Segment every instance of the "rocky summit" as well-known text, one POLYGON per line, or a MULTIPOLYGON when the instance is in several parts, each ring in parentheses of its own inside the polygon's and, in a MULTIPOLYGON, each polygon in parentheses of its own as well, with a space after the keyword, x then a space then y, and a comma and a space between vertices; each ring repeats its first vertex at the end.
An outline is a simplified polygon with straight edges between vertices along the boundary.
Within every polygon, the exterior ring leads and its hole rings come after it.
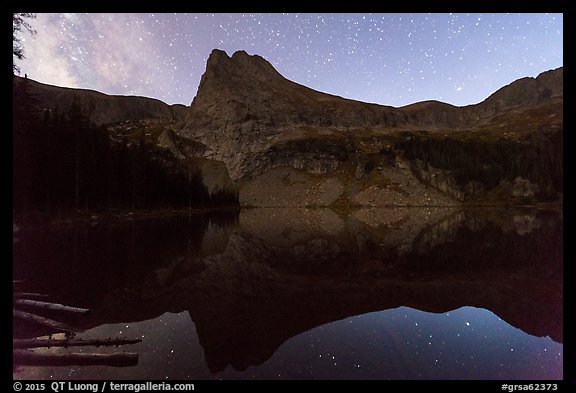
MULTIPOLYGON (((480 143, 479 151, 489 144, 507 140, 521 143, 535 133, 549 134, 562 129, 563 68, 546 72, 535 78, 524 78, 502 88, 479 104, 459 107, 435 101, 422 102, 400 108, 365 103, 319 92, 285 79, 262 57, 239 51, 229 57, 224 51, 214 50, 210 56, 196 96, 187 114, 180 134, 205 146, 204 157, 225 163, 231 178, 241 189, 241 200, 246 205, 265 206, 316 205, 391 205, 452 204, 485 194, 491 187, 472 177, 469 181, 458 181, 450 165, 434 166, 429 160, 410 157, 399 146, 408 140, 445 138, 453 143, 480 143)), ((521 176, 493 179, 502 188, 513 189, 518 182, 529 181, 521 176)))
POLYGON ((146 132, 160 148, 169 150, 182 160, 195 160, 203 171, 205 183, 211 188, 233 188, 239 191, 242 206, 442 206, 466 203, 481 204, 519 204, 558 201, 562 199, 563 89, 563 68, 547 71, 534 78, 522 78, 498 90, 481 103, 460 107, 436 101, 424 101, 399 108, 356 101, 316 91, 284 78, 265 58, 239 51, 230 56, 220 50, 214 50, 210 55, 196 95, 190 106, 169 106, 158 101, 139 97, 112 97, 98 93, 68 89, 64 90, 39 84, 35 88, 45 104, 58 102, 61 107, 71 99, 63 93, 80 94, 84 106, 91 108, 92 120, 99 124, 108 124, 111 134, 148 127, 146 132))

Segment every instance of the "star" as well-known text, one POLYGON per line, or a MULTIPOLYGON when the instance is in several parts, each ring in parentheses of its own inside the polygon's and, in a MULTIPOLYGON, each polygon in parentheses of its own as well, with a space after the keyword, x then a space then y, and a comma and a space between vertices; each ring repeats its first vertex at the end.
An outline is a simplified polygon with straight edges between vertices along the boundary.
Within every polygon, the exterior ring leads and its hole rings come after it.
POLYGON ((522 77, 532 76, 563 65, 563 14, 526 14, 337 14, 257 13, 235 14, 68 14, 41 13, 32 23, 38 33, 33 38, 22 33, 26 59, 19 63, 22 73, 41 82, 63 86, 93 89, 109 94, 133 94, 157 98, 167 103, 190 104, 195 95, 210 52, 217 47, 231 55, 239 49, 264 57, 286 78, 314 89, 359 100, 400 107, 418 101, 443 98, 449 104, 464 105, 480 102, 498 88, 522 77), (455 87, 450 80, 457 80, 468 88, 455 87), (409 80, 417 74, 417 83, 409 80))

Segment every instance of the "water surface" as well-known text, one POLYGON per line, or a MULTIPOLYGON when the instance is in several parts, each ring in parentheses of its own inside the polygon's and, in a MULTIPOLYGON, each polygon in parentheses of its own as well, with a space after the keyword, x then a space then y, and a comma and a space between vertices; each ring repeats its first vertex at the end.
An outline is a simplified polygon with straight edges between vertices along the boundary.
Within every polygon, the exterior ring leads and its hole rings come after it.
MULTIPOLYGON (((140 354, 136 367, 19 367, 14 373, 14 378, 199 379, 559 379, 563 378, 562 281, 562 213, 532 210, 462 210, 446 208, 413 208, 409 209, 364 209, 341 215, 329 209, 245 209, 237 216, 188 216, 110 224, 105 223, 17 232, 14 244, 14 277, 25 280, 26 290, 50 294, 51 300, 91 308, 89 316, 67 321, 86 330, 80 337, 117 337, 142 338, 142 343, 117 349, 87 348, 83 351, 131 351, 140 354)), ((15 324, 15 335, 30 333, 15 324)))

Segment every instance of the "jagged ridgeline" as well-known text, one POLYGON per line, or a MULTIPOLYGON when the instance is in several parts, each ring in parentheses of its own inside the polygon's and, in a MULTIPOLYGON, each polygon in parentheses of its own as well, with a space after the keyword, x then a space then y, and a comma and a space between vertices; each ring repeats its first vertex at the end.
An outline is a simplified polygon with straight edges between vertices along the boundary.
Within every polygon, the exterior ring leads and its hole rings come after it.
POLYGON ((479 104, 459 107, 431 100, 398 108, 360 102, 316 91, 284 78, 266 59, 240 51, 230 56, 219 50, 212 51, 192 105, 168 105, 150 98, 110 96, 92 91, 54 87, 15 77, 14 133, 15 197, 17 212, 36 207, 51 210, 59 203, 64 206, 152 208, 165 205, 180 207, 235 204, 238 200, 242 206, 416 206, 474 204, 521 204, 562 200, 563 187, 563 68, 545 72, 534 78, 522 78, 500 89, 479 104))

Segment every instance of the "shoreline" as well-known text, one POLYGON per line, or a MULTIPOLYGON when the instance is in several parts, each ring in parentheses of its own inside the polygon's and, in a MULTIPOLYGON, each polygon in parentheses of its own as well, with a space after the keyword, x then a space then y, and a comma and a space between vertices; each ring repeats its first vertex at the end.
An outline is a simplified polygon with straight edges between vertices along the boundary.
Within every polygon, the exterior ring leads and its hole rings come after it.
POLYGON ((363 209, 399 209, 422 208, 449 208, 472 209, 497 209, 501 208, 514 209, 531 209, 563 211, 563 201, 545 202, 530 204, 482 203, 464 203, 449 205, 405 205, 401 206, 389 205, 319 206, 247 206, 212 208, 133 210, 114 210, 105 212, 72 210, 56 216, 47 217, 41 213, 34 213, 24 219, 20 217, 18 221, 13 218, 13 232, 15 233, 22 229, 31 230, 46 227, 57 227, 84 224, 96 225, 132 222, 149 219, 188 215, 206 215, 222 213, 228 214, 233 213, 238 213, 242 210, 261 209, 331 209, 337 211, 344 209, 348 211, 363 209))
POLYGON ((35 213, 27 218, 15 221, 13 215, 13 234, 22 229, 31 230, 35 230, 47 227, 61 227, 85 224, 95 225, 102 224, 111 224, 133 222, 149 219, 188 215, 208 215, 218 213, 224 213, 228 214, 240 211, 240 207, 222 207, 218 208, 166 209, 144 210, 124 210, 101 212, 72 210, 57 216, 46 217, 40 213, 35 213))

